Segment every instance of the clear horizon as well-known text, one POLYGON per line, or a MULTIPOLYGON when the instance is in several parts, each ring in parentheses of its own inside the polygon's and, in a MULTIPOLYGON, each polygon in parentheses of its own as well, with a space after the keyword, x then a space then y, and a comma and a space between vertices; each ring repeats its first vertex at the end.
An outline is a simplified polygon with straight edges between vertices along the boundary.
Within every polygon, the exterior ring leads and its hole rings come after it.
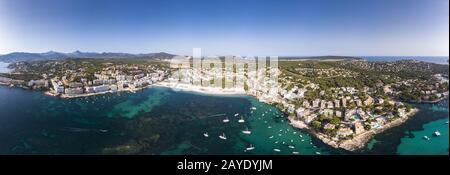
MULTIPOLYGON (((279 57, 310 57, 331 56, 338 56, 347 57, 345 56, 352 57, 444 57, 448 58, 450 56, 446 55, 437 55, 433 56, 427 55, 379 55, 330 55, 325 54, 323 55, 279 55, 279 57)), ((129 53, 131 52, 114 52, 102 51, 98 52, 90 51, 85 51, 77 50, 69 52, 63 52, 52 50, 48 50, 50 51, 40 52, 33 52, 21 51, 17 51, 6 53, 0 53, 0 57, 2 55, 6 55, 14 53, 33 53, 40 54, 50 52, 54 52, 66 54, 71 53, 78 51, 84 53, 114 53, 135 54, 144 54, 159 53, 163 53, 163 51, 147 52, 129 53)), ((178 55, 185 56, 192 56, 192 54, 179 54, 164 52, 165 53, 178 55)), ((256 56, 254 57, 261 56, 271 56, 269 55, 248 55, 249 56, 256 56)), ((208 55, 211 56, 229 56, 227 55, 208 55)), ((232 56, 240 56, 247 57, 247 55, 234 55, 232 56)))
POLYGON ((375 1, 361 0, 346 0, 342 1, 326 0, 313 1, 309 0, 258 1, 254 0, 234 1, 219 0, 215 1, 195 0, 188 1, 176 0, 163 1, 159 0, 149 1, 134 0, 125 2, 113 0, 109 1, 101 0, 43 0, 39 1, 23 0, 0 0, 0 55, 15 52, 43 53, 51 50, 67 53, 78 50, 86 52, 103 52, 146 53, 165 52, 180 55, 192 55, 192 48, 203 48, 204 55, 307 56, 335 55, 340 56, 436 56, 449 57, 449 2, 445 0, 379 0, 375 1))

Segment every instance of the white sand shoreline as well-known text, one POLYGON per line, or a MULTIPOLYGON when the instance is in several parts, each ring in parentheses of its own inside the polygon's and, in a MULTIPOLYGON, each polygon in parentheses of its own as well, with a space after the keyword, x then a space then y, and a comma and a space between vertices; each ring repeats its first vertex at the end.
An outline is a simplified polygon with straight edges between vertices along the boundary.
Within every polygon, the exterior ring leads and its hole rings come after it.
POLYGON ((235 96, 248 95, 245 91, 244 89, 236 88, 229 89, 225 89, 213 87, 202 87, 189 84, 178 84, 170 82, 159 82, 152 85, 153 86, 163 87, 170 88, 176 91, 182 91, 193 92, 210 95, 227 96, 235 96))

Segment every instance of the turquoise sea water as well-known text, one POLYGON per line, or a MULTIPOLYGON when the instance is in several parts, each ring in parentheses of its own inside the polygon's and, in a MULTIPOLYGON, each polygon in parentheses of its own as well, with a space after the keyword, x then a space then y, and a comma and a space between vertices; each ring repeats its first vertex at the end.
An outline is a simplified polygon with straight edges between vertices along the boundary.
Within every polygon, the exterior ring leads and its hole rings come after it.
MULTIPOLYGON (((185 92, 176 92, 166 88, 149 88, 136 93, 121 93, 109 94, 73 99, 62 99, 45 95, 41 92, 31 91, 0 86, 0 154, 282 154, 291 155, 295 152, 301 155, 322 154, 350 154, 344 151, 333 149, 305 133, 290 126, 281 112, 274 107, 257 101, 255 98, 246 96, 211 96, 185 92), (254 146, 255 150, 243 151, 250 145, 254 146), (226 134, 227 140, 219 139, 220 134, 226 134), (249 135, 242 132, 247 129, 251 131, 249 135), (222 122, 226 118, 230 119, 228 123, 222 122), (245 123, 237 122, 242 117, 245 123), (204 137, 205 131, 210 136, 204 137), (256 111, 250 108, 256 106, 256 111), (273 151, 278 148, 279 152, 273 151)), ((445 105, 436 106, 426 105, 421 106, 424 110, 413 120, 398 129, 390 130, 372 140, 367 149, 356 154, 448 154, 448 125, 440 125, 432 123, 448 120, 448 99, 445 105), (422 152, 421 127, 425 128, 424 134, 430 134, 436 130, 441 131, 442 137, 434 137, 427 143, 427 150, 422 152)))

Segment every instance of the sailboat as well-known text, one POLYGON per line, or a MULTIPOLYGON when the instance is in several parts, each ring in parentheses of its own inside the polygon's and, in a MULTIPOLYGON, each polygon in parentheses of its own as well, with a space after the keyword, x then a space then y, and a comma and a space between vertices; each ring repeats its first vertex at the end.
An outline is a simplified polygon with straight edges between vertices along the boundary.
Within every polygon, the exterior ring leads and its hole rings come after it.
POLYGON ((244 134, 250 135, 251 133, 251 132, 247 127, 246 130, 242 131, 243 135, 244 134))
POLYGON ((245 121, 242 116, 241 119, 238 120, 239 123, 244 123, 245 121))
POLYGON ((248 151, 254 150, 255 148, 251 143, 249 148, 248 146, 245 150, 248 151))
POLYGON ((227 119, 226 117, 223 121, 224 123, 228 123, 229 121, 228 117, 227 119))
POLYGON ((218 137, 221 139, 226 140, 227 139, 224 133, 218 137))

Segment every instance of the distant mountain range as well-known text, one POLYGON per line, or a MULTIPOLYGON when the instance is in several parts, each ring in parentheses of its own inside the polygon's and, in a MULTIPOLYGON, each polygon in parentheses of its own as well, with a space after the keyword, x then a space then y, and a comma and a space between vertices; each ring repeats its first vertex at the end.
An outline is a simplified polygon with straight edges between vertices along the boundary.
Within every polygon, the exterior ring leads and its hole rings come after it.
POLYGON ((49 51, 50 52, 40 53, 14 52, 4 55, 0 55, 0 61, 5 62, 29 61, 50 60, 64 59, 73 58, 96 58, 100 59, 111 58, 122 58, 143 59, 170 59, 177 55, 175 55, 163 52, 157 53, 138 54, 122 53, 102 52, 104 53, 90 52, 85 52, 77 51, 70 53, 63 53, 59 52, 49 51))

